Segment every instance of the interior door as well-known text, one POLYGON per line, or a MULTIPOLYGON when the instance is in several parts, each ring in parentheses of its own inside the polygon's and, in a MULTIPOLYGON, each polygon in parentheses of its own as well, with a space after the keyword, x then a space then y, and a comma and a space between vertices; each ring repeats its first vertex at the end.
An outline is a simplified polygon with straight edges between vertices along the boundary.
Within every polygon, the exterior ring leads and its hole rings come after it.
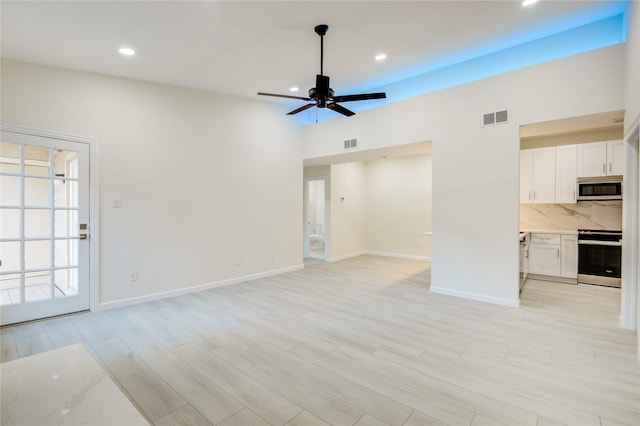
POLYGON ((89 309, 90 304, 89 185, 89 144, 2 130, 0 142, 0 315, 2 325, 21 322, 89 309))

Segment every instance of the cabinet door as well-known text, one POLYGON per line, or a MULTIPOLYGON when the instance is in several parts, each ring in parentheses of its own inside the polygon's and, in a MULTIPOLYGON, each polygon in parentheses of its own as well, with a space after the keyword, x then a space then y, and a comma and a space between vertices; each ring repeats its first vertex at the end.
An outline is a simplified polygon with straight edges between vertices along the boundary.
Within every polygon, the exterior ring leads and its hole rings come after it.
POLYGON ((578 177, 587 177, 606 176, 606 170, 607 142, 594 142, 596 143, 579 144, 577 148, 578 157, 577 161, 578 173, 578 177))
POLYGON ((576 203, 577 166, 577 145, 556 146, 556 170, 555 203, 576 203))
POLYGON ((577 240, 577 236, 573 235, 561 235, 561 276, 568 278, 577 278, 578 271, 577 270, 577 255, 578 249, 577 240))
POLYGON ((548 148, 533 149, 533 172, 532 176, 533 188, 533 203, 555 203, 555 197, 555 147, 548 148))
POLYGON ((531 243, 529 250, 529 273, 534 274, 553 276, 560 276, 561 265, 560 258, 560 245, 556 244, 537 244, 531 243))
POLYGON ((607 141, 607 175, 623 175, 624 171, 624 142, 621 140, 614 141, 607 141))
POLYGON ((532 161, 533 157, 531 148, 526 150, 520 150, 520 204, 532 203, 532 168, 533 164, 532 161))

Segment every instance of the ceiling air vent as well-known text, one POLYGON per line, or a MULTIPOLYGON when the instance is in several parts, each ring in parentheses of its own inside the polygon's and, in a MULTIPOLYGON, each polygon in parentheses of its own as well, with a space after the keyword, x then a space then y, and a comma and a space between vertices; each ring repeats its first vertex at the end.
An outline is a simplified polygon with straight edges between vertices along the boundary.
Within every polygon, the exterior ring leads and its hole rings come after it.
POLYGON ((509 112, 510 111, 506 110, 499 111, 483 114, 482 119, 482 126, 488 126, 506 123, 509 121, 509 112))
POLYGON ((357 139, 354 138, 354 139, 345 140, 344 143, 344 149, 352 149, 357 148, 357 139))

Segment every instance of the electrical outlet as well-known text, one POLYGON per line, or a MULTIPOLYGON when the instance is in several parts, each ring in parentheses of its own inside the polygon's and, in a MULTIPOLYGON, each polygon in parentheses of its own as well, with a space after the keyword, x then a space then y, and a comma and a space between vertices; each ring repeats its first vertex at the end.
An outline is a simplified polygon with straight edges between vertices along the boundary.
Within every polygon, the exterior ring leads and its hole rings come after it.
POLYGON ((134 282, 138 281, 138 272, 136 271, 134 271, 130 273, 130 282, 134 282))
POLYGON ((242 265, 243 261, 243 258, 241 257, 236 257, 234 260, 235 265, 242 265))

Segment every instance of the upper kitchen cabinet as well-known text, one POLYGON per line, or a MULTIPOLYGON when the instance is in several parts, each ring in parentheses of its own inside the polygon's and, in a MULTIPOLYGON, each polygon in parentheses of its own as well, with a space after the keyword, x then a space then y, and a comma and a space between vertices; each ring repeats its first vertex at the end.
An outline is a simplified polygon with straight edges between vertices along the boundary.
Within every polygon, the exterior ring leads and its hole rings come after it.
POLYGON ((623 149, 624 149, 623 141, 618 140, 608 141, 580 144, 579 143, 577 151, 578 157, 577 159, 578 171, 577 177, 592 177, 614 175, 622 175, 624 167, 623 149))
POLYGON ((608 175, 624 175, 624 144, 623 140, 616 140, 607 142, 607 167, 608 175))
POLYGON ((520 154, 520 203, 555 203, 556 167, 556 147, 540 148, 522 150, 520 154))
POLYGON ((556 180, 555 191, 555 203, 576 203, 577 160, 577 145, 556 146, 556 167, 555 176, 556 180))

